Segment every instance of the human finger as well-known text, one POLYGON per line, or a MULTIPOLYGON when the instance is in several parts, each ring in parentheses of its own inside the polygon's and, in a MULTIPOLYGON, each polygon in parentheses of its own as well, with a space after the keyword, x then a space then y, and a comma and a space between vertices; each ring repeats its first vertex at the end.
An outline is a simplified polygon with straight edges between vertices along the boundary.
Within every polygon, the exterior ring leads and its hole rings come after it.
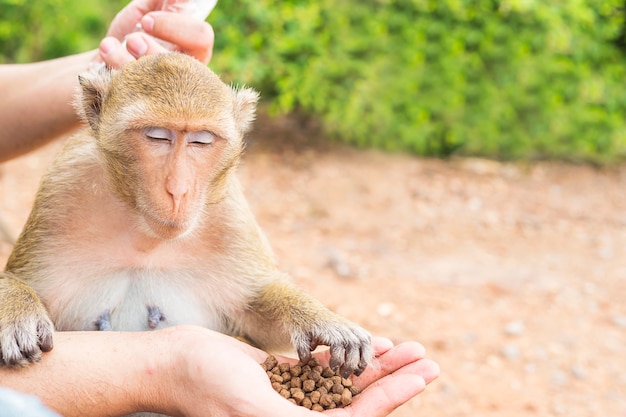
POLYGON ((162 6, 162 0, 133 0, 125 7, 119 11, 111 23, 108 30, 107 35, 115 37, 121 41, 129 33, 135 31, 139 22, 143 16, 152 11, 159 10, 162 6))
POLYGON ((386 416, 398 407, 417 395, 423 391, 426 385, 424 379, 418 375, 398 374, 400 375, 391 374, 379 380, 372 384, 362 393, 355 397, 351 405, 340 410, 332 410, 327 413, 329 416, 340 417, 352 416, 367 417, 381 417, 386 416))
POLYGON ((211 58, 214 41, 214 33, 212 27, 206 22, 185 14, 166 12, 152 12, 142 18, 141 23, 143 30, 150 35, 174 45, 178 51, 188 54, 205 63, 209 62, 211 58))
POLYGON ((122 44, 119 40, 114 37, 106 37, 101 42, 99 46, 99 51, 100 59, 110 68, 119 68, 136 59, 122 44))
POLYGON ((376 357, 372 364, 366 368, 364 372, 358 377, 354 378, 354 382, 359 388, 363 389, 384 376, 391 374, 408 365, 418 361, 423 358, 425 354, 425 350, 422 345, 416 342, 406 342, 391 348, 376 357))
POLYGON ((143 56, 161 53, 166 53, 170 52, 166 47, 153 37, 142 32, 135 32, 127 36, 125 42, 125 46, 128 52, 136 59, 137 59, 143 56))

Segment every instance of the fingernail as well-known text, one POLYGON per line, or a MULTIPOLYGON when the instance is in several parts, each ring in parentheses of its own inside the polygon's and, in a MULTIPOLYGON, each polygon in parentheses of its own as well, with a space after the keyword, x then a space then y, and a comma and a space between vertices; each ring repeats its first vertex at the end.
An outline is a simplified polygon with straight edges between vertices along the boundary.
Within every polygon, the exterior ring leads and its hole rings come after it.
POLYGON ((145 55, 148 49, 148 45, 146 41, 140 36, 129 36, 127 39, 127 49, 133 56, 138 57, 145 55))
POLYGON ((109 55, 117 46, 117 42, 112 38, 106 38, 101 41, 101 42, 99 46, 100 53, 103 55, 109 55))
POLYGON ((152 32, 154 27, 155 21, 153 17, 149 15, 145 15, 141 20, 141 25, 144 31, 148 33, 152 32))

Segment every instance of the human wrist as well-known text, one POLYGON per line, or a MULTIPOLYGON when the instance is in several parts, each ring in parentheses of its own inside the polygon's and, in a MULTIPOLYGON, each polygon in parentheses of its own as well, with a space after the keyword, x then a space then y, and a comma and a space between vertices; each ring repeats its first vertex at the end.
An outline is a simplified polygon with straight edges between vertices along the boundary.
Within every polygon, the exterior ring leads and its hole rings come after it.
POLYGON ((181 327, 173 327, 151 332, 141 333, 145 337, 140 342, 144 351, 149 347, 149 354, 144 353, 142 362, 137 371, 137 404, 139 410, 162 413, 169 415, 180 415, 180 408, 178 402, 180 398, 178 388, 185 379, 185 370, 182 365, 184 358, 181 340, 186 339, 185 329, 181 327))

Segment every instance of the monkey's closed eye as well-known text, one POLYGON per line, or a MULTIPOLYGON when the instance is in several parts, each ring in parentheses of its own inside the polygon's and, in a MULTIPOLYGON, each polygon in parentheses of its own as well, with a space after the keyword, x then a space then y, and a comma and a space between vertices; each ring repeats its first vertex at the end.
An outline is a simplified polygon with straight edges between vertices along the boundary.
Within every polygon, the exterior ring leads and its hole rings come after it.
POLYGON ((196 132, 190 132, 187 136, 187 141, 188 143, 205 145, 213 143, 216 137, 210 132, 206 131, 198 131, 196 132))
POLYGON ((151 127, 145 129, 145 134, 149 139, 162 140, 172 140, 173 136, 172 132, 167 129, 159 127, 151 127))

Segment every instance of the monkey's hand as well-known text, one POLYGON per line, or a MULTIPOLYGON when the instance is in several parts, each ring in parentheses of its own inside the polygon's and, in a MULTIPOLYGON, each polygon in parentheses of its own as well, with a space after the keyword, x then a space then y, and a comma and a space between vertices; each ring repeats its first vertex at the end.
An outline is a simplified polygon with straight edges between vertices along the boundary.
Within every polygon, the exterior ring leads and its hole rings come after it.
POLYGON ((53 336, 54 327, 41 300, 31 287, 3 273, 0 277, 0 366, 26 366, 30 363, 39 361, 43 352, 51 351, 53 345, 53 336))
POLYGON ((353 373, 358 376, 372 360, 373 350, 370 334, 362 328, 329 310, 317 300, 296 288, 287 280, 279 278, 264 287, 253 302, 249 304, 249 311, 255 312, 245 320, 244 332, 253 343, 265 350, 282 349, 290 342, 295 349, 302 362, 309 362, 311 353, 319 345, 330 346, 330 366, 335 372, 339 369, 342 375, 346 377, 353 373))
POLYGON ((318 319, 310 324, 291 331, 291 339, 301 361, 306 362, 310 361, 312 351, 319 345, 325 345, 330 347, 330 359, 329 366, 335 371, 339 368, 342 376, 346 378, 353 373, 357 376, 361 374, 373 357, 373 350, 370 334, 362 328, 328 311, 330 317, 325 320, 318 319))

